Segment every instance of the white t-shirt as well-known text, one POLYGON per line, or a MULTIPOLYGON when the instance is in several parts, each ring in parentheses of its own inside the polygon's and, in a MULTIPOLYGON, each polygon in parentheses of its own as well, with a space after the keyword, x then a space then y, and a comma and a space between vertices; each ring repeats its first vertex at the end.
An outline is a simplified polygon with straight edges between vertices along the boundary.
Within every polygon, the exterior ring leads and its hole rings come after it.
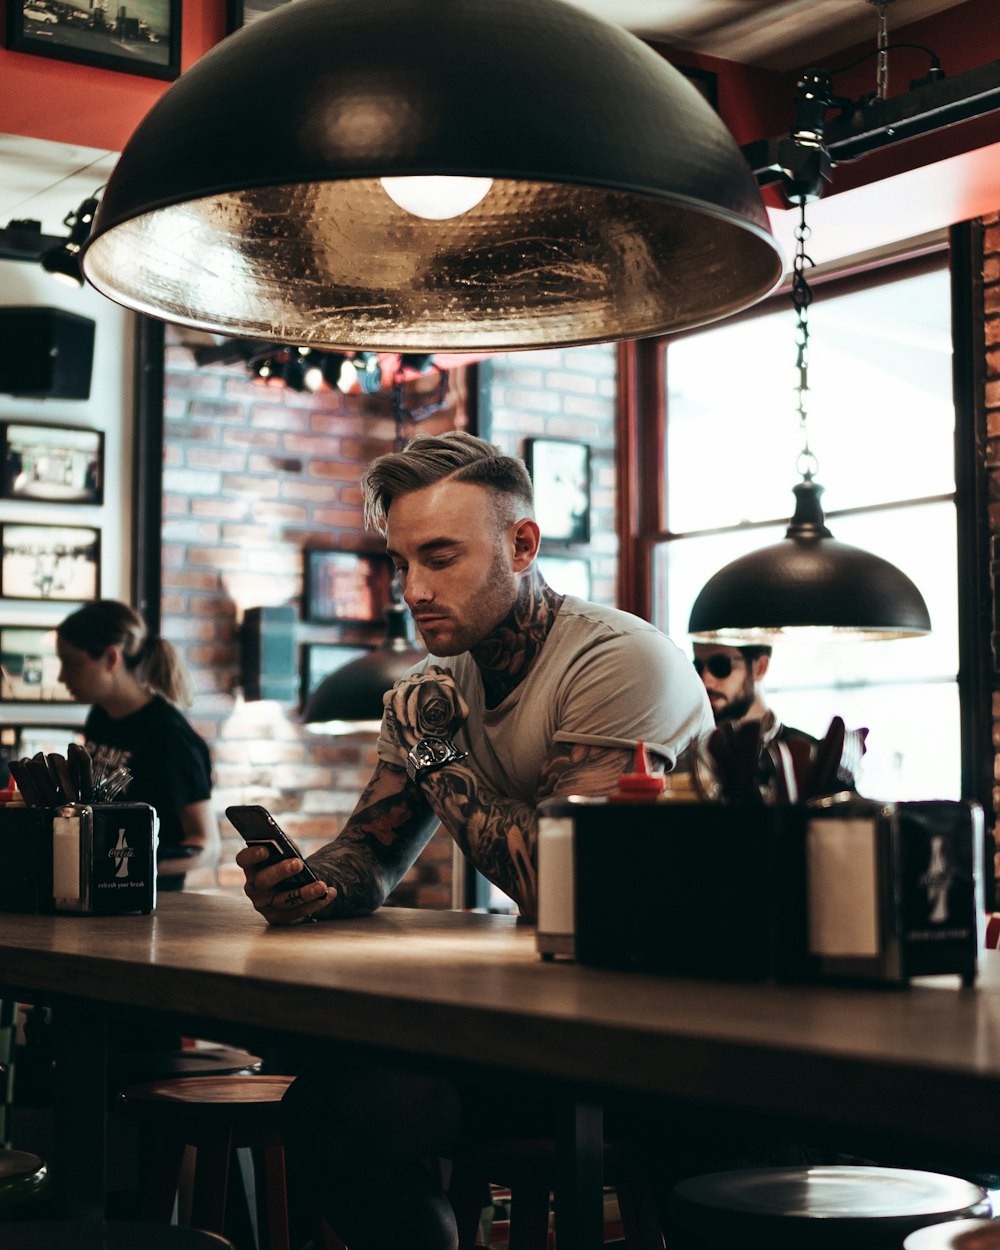
MULTIPOLYGON (((671 768, 685 746, 714 729, 714 720, 704 687, 688 657, 665 635, 637 616, 567 596, 528 676, 495 709, 486 709, 481 674, 469 653, 440 658, 429 656, 413 669, 418 672, 434 663, 452 672, 469 706, 468 721, 454 737, 457 747, 470 753, 468 762, 498 794, 535 805, 539 775, 554 742, 633 748, 640 739, 671 768)), ((399 752, 380 735, 377 751, 382 760, 399 765, 399 752)))

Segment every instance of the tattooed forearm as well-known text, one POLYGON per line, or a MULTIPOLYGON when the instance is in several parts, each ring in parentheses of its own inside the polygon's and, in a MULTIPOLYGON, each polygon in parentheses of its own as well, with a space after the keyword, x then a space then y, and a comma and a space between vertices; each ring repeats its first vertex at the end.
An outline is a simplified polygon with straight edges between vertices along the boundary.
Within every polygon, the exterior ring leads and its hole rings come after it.
POLYGON ((323 879, 337 888, 338 894, 326 914, 331 916, 367 914, 379 908, 408 870, 433 833, 438 820, 418 790, 408 782, 402 770, 386 765, 380 765, 349 820, 337 838, 310 857, 308 863, 323 879))
MULTIPOLYGON (((480 872, 517 902, 524 917, 533 919, 536 913, 537 887, 536 873, 537 817, 536 806, 500 796, 465 765, 455 764, 423 779, 424 791, 436 814, 480 872)), ((557 793, 603 795, 615 789, 617 778, 631 767, 634 752, 624 749, 564 744, 556 746, 539 779, 538 801, 557 793)))
POLYGON ((536 910, 536 858, 537 822, 533 807, 515 800, 503 799, 467 767, 457 764, 424 779, 425 792, 436 814, 480 872, 512 898, 527 918, 533 918, 536 910))

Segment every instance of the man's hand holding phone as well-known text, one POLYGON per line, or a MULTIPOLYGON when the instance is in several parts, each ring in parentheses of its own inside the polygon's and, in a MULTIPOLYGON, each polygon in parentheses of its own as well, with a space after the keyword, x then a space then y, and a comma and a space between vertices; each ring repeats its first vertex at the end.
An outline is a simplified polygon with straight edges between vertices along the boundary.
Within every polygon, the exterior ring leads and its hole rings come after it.
POLYGON ((263 808, 227 808, 227 815, 248 844, 236 855, 236 862, 245 873, 245 893, 257 911, 272 925, 289 925, 303 922, 326 908, 336 896, 336 889, 325 884, 305 865, 295 846, 263 808))

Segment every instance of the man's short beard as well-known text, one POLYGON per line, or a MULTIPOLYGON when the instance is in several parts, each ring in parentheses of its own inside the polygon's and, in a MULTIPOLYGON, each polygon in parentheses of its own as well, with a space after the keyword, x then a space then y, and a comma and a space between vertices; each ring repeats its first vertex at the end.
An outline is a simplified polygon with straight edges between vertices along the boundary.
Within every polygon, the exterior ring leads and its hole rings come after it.
POLYGON ((752 707, 755 695, 746 695, 730 701, 714 712, 716 723, 728 720, 741 720, 752 707))

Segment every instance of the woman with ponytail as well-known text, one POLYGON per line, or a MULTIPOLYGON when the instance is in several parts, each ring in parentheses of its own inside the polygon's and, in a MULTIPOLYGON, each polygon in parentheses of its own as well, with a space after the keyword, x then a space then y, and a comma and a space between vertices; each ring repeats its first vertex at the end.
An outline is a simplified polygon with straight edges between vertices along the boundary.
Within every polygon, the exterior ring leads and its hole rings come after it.
POLYGON ((57 650, 61 663, 60 678, 77 702, 93 704, 84 726, 86 745, 96 765, 126 765, 134 778, 121 798, 148 803, 156 809, 160 820, 157 884, 159 890, 181 890, 187 870, 201 865, 218 838, 211 802, 211 764, 208 749, 176 705, 190 705, 192 687, 180 656, 170 642, 149 632, 141 616, 127 605, 110 599, 90 602, 66 618, 57 629, 57 650))

